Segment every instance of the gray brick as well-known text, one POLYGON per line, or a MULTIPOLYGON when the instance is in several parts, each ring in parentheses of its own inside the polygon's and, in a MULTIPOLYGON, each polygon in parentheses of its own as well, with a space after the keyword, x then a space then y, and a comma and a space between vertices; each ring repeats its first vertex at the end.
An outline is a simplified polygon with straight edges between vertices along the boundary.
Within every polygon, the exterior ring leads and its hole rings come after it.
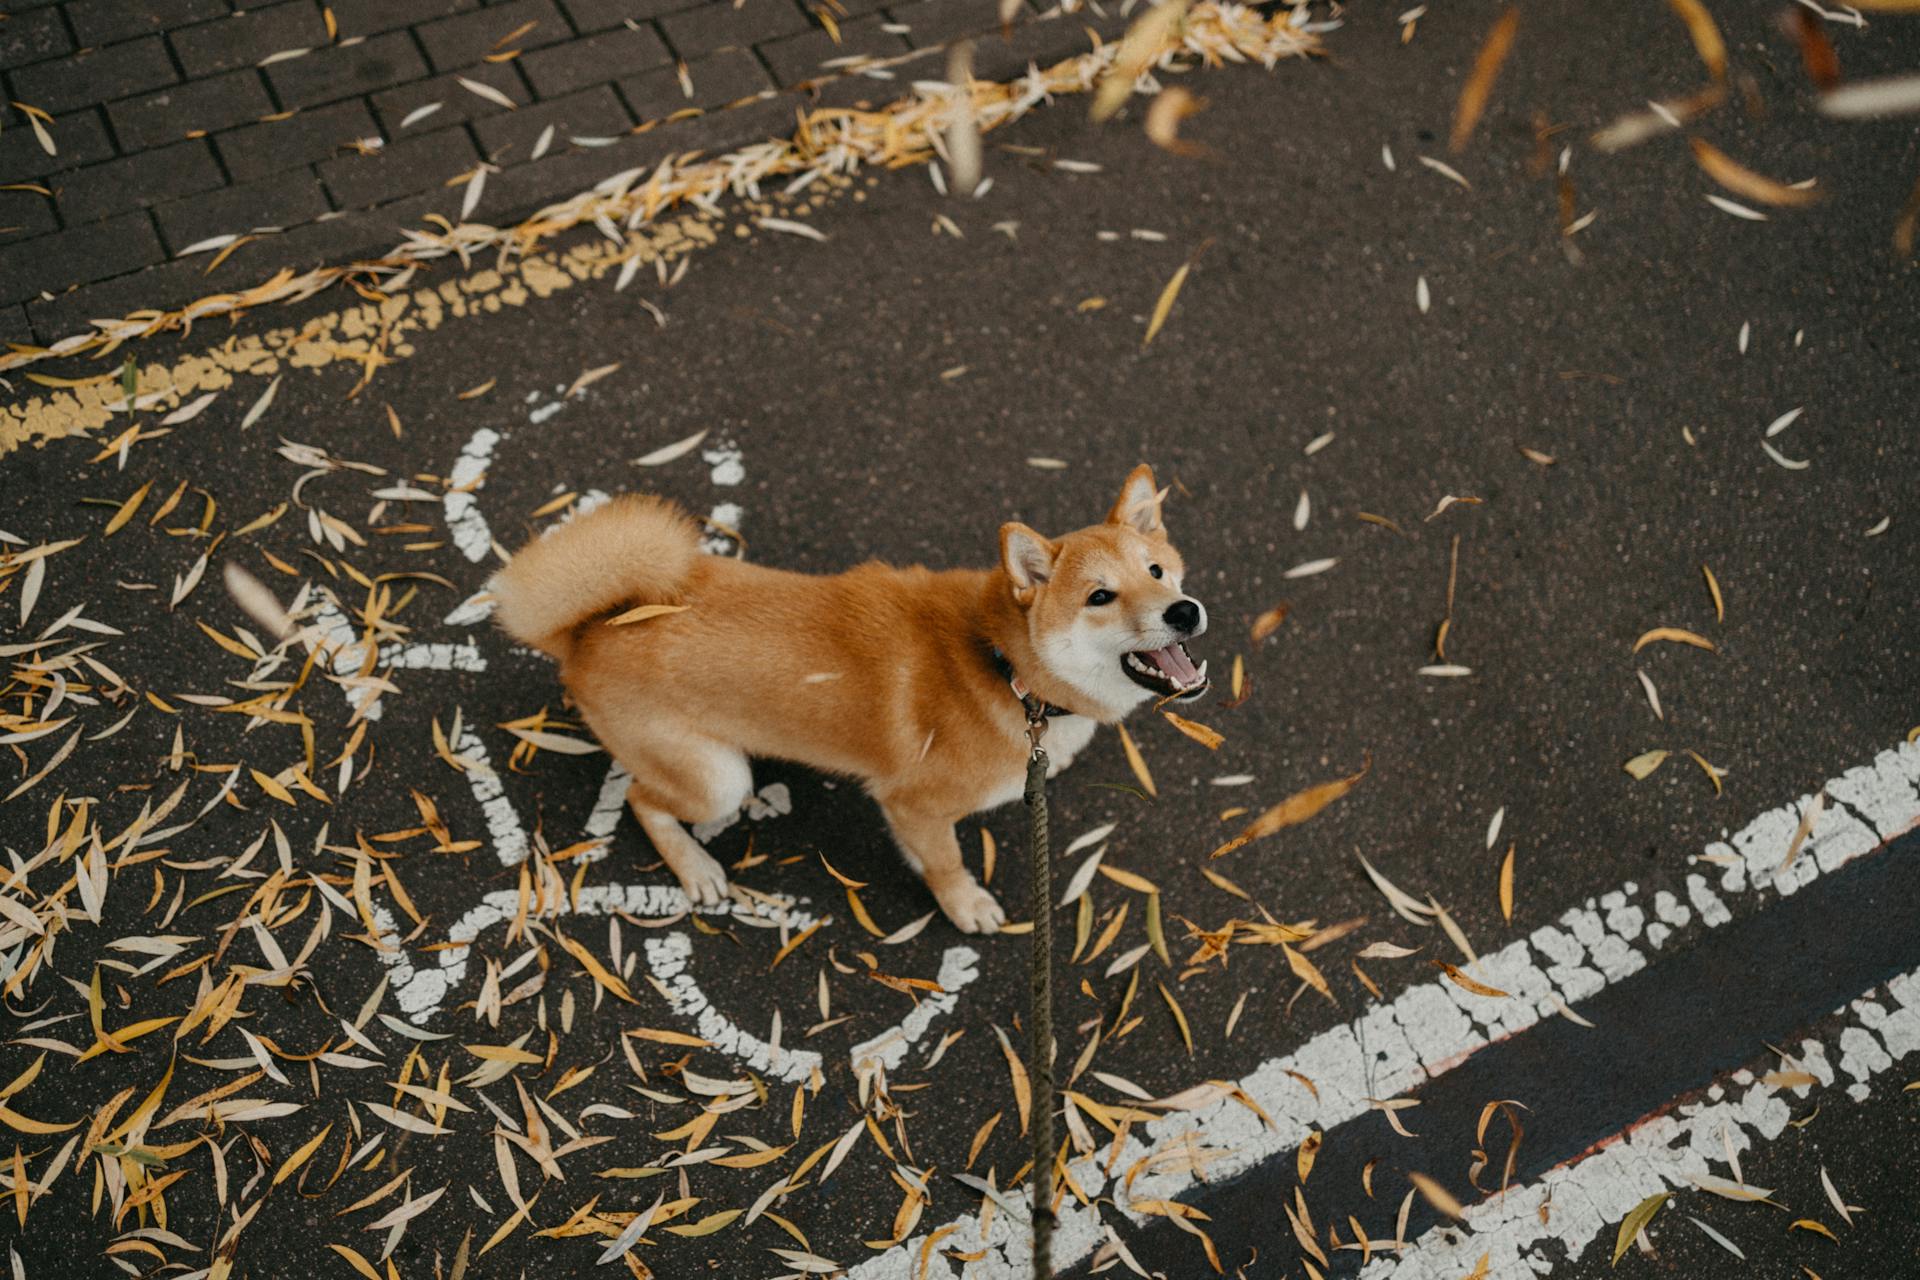
POLYGON ((425 24, 415 30, 436 70, 445 71, 483 62, 488 54, 498 52, 501 41, 529 22, 535 24, 506 47, 528 50, 573 38, 572 30, 550 0, 515 0, 511 3, 494 5, 472 13, 425 24))
POLYGON ((350 154, 320 163, 318 169, 336 203, 343 208, 364 207, 403 196, 423 193, 442 186, 448 179, 476 167, 480 159, 465 128, 453 127, 390 144, 378 153, 363 156, 350 154))
POLYGON ((221 235, 246 233, 268 228, 286 228, 312 221, 332 209, 324 189, 312 171, 286 172, 180 201, 161 204, 153 210, 169 252, 176 255, 190 246, 221 235))
POLYGON ((985 35, 999 31, 996 6, 986 0, 918 0, 914 3, 890 5, 887 10, 891 21, 908 26, 912 29, 906 40, 916 48, 924 48, 945 43, 956 38, 985 35))
POLYGON ((220 187, 225 180, 206 140, 194 140, 81 169, 62 175, 55 183, 56 200, 62 217, 69 226, 96 221, 113 214, 220 187))
POLYGON ((254 65, 273 54, 292 49, 324 46, 328 36, 317 5, 310 0, 294 0, 169 33, 169 39, 189 77, 198 78, 219 71, 254 65))
POLYGON ((723 105, 772 87, 772 82, 758 58, 746 50, 726 50, 693 60, 686 67, 694 92, 691 99, 684 93, 676 67, 668 66, 620 81, 620 90, 637 121, 660 119, 685 108, 709 108, 723 105))
POLYGON ((648 27, 633 29, 622 27, 522 56, 522 70, 540 98, 556 97, 587 85, 606 83, 649 68, 669 64, 672 60, 660 38, 648 27))
POLYGON ((356 140, 379 136, 373 120, 363 103, 356 100, 299 112, 286 120, 259 123, 215 136, 215 143, 231 174, 238 180, 246 180, 330 157, 356 140))
POLYGON ((180 140, 197 131, 212 132, 249 122, 274 112, 274 106, 256 70, 244 69, 201 80, 190 81, 149 96, 115 102, 106 111, 122 150, 137 151, 180 140))
POLYGON ((499 114, 475 123, 474 129, 489 160, 510 164, 526 161, 543 130, 550 124, 555 128, 555 141, 549 152, 553 154, 567 150, 569 136, 603 137, 627 132, 633 123, 610 86, 598 86, 512 113, 499 114))
POLYGON ((660 25, 673 49, 682 58, 688 60, 723 47, 746 48, 768 40, 804 31, 810 26, 809 19, 794 0, 745 0, 739 8, 726 3, 712 3, 700 8, 662 18, 660 25))
POLYGON ((12 252, 0 256, 0 304, 26 301, 44 292, 56 293, 76 285, 90 283, 162 261, 165 253, 147 215, 143 211, 38 238, 31 252, 12 252))
MULTIPOLYGON (((702 3, 712 3, 716 0, 562 0, 562 4, 577 30, 587 33, 624 25, 630 21, 637 24, 671 13, 697 7, 702 3)), ((721 3, 731 3, 731 0, 717 0, 721 3)))
POLYGON ((408 32, 394 32, 347 46, 322 49, 300 58, 274 64, 266 72, 283 107, 304 106, 365 94, 426 76, 426 68, 408 32))
POLYGON ((33 191, 0 191, 0 254, 17 251, 12 247, 22 240, 55 230, 59 225, 50 199, 33 191))
POLYGON ((518 104, 529 102, 531 96, 513 62, 477 65, 466 70, 412 83, 373 95, 373 105, 389 138, 400 136, 403 120, 417 108, 437 102, 440 108, 411 127, 409 131, 436 129, 466 120, 493 115, 506 109, 458 84, 460 77, 493 87, 518 104))
POLYGON ((141 93, 175 81, 176 74, 159 37, 150 37, 81 53, 55 62, 37 64, 11 73, 12 86, 19 99, 53 113, 141 93))
POLYGON ((224 0, 75 0, 64 7, 80 43, 87 46, 102 45, 144 35, 154 35, 172 29, 226 15, 230 11, 224 0))
POLYGON ((821 66, 823 62, 862 55, 878 58, 909 52, 906 41, 881 29, 882 18, 871 16, 838 24, 840 40, 836 43, 825 30, 815 30, 759 44, 756 50, 773 71, 777 83, 784 87, 836 73, 821 66))
POLYGON ((75 47, 58 9, 48 8, 24 13, 13 13, 0 26, 0 69, 18 67, 70 52, 75 47))
POLYGON ((473 10, 479 7, 479 0, 330 0, 329 6, 335 15, 340 36, 368 35, 403 28, 473 10))
POLYGON ((8 181, 24 181, 101 160, 114 155, 114 149, 98 111, 89 110, 55 118, 48 128, 57 149, 57 154, 47 155, 25 117, 15 112, 5 112, 5 129, 0 132, 0 174, 6 174, 8 181))

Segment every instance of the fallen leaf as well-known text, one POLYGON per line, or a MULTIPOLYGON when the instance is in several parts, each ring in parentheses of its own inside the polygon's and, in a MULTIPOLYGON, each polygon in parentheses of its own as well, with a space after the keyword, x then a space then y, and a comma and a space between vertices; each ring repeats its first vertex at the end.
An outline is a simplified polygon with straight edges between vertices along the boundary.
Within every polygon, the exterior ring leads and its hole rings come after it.
POLYGON ((1362 768, 1354 774, 1301 791, 1265 811, 1251 822, 1234 838, 1213 851, 1209 857, 1216 858, 1288 827, 1300 824, 1312 818, 1333 802, 1348 793, 1371 769, 1370 753, 1363 758, 1362 768))
POLYGON ((1283 601, 1260 614, 1254 621, 1250 629, 1250 636, 1253 643, 1257 644, 1275 632, 1286 620, 1290 607, 1287 602, 1283 601))
POLYGON ((1635 780, 1643 780, 1654 772, 1672 753, 1662 748, 1645 752, 1628 760, 1623 767, 1635 780))
POLYGON ((1146 793, 1150 796, 1157 797, 1157 790, 1150 772, 1140 752, 1124 726, 1116 725, 1126 759, 1132 771, 1146 793))
POLYGON ((709 433, 709 429, 704 429, 678 441, 655 450, 633 460, 634 465, 651 467, 664 465, 685 455, 699 445, 709 433))
POLYGON ((1463 151, 1486 106, 1502 66, 1510 52, 1519 26, 1518 7, 1509 7, 1495 23, 1482 43, 1473 68, 1458 97, 1450 139, 1450 150, 1456 155, 1463 151))
POLYGON ((1441 969, 1450 980, 1463 989, 1477 995, 1490 998, 1507 998, 1509 993, 1479 982, 1466 974, 1458 966, 1436 959, 1430 959, 1430 964, 1441 969))
POLYGON ((1170 711, 1162 710, 1162 714, 1169 723, 1182 733, 1210 750, 1217 750, 1224 741, 1224 736, 1212 728, 1177 715, 1170 711))
POLYGON ((1459 1219, 1464 1217, 1464 1209, 1456 1198, 1432 1177, 1420 1172, 1410 1170, 1408 1177, 1415 1187, 1434 1209, 1452 1218, 1459 1219))
POLYGON ((1517 844, 1511 844, 1500 868, 1498 884, 1498 896, 1503 919, 1510 923, 1513 915, 1514 877, 1514 867, 1517 844))
POLYGON ((1689 140, 1692 153, 1698 165, 1709 177, 1734 194, 1775 206, 1794 207, 1816 203, 1822 196, 1816 189, 1790 186, 1760 174, 1740 164, 1702 139, 1694 138, 1689 140))
POLYGON ((1646 632, 1637 639, 1631 652, 1637 653, 1649 644, 1659 641, 1674 642, 1704 649, 1708 651, 1717 651, 1716 645, 1710 640, 1694 632, 1678 628, 1668 627, 1657 627, 1646 632))
POLYGON ((1685 24, 1698 55, 1714 82, 1724 81, 1726 74, 1727 56, 1724 42, 1712 17, 1700 0, 1669 0, 1670 5, 1685 24))
POLYGON ((1621 1257, 1669 1198, 1669 1192, 1660 1192, 1646 1198, 1627 1214, 1619 1226, 1611 1264, 1616 1266, 1621 1257))

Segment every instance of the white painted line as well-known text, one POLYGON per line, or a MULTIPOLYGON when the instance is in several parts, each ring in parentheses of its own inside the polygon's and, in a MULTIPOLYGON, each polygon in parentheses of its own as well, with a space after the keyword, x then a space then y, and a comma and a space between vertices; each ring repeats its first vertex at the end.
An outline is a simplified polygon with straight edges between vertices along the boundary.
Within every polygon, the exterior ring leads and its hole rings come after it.
POLYGON ((480 514, 474 490, 482 482, 494 451, 503 438, 502 433, 484 427, 477 430, 463 449, 449 476, 449 491, 443 497, 443 508, 450 532, 458 548, 469 561, 477 563, 486 557, 492 546, 491 532, 485 518, 480 514))
MULTIPOLYGON (((1688 874, 1689 905, 1664 892, 1654 895, 1652 924, 1632 881, 1483 958, 1475 971, 1484 981, 1513 995, 1507 1001, 1475 996, 1443 980, 1416 984, 1389 1004, 1375 1004, 1353 1022, 1322 1032, 1291 1053, 1265 1062, 1237 1083, 1273 1119, 1272 1129, 1224 1093, 1212 1104, 1152 1121, 1110 1161, 1106 1150, 1073 1161, 1072 1175, 1089 1197, 1110 1195, 1119 1201, 1177 1198, 1196 1182, 1183 1168, 1143 1174, 1125 1191, 1107 1189, 1106 1166, 1122 1172, 1157 1149, 1193 1135, 1222 1156, 1208 1163, 1209 1180, 1228 1178, 1295 1147, 1313 1129, 1325 1131, 1368 1110, 1368 1099, 1395 1097, 1454 1067, 1494 1038, 1519 1032, 1554 1012, 1554 996, 1572 1004, 1648 964, 1644 947, 1657 950, 1684 928, 1715 928, 1732 917, 1706 876, 1718 871, 1721 891, 1736 893, 1792 892, 1920 823, 1920 744, 1902 744, 1824 784, 1829 803, 1790 872, 1775 886, 1772 876, 1811 797, 1763 814, 1692 861, 1704 870, 1688 874), (1317 1101, 1291 1073, 1312 1078, 1320 1092, 1317 1101)), ((1028 1265, 1024 1218, 998 1212, 983 1238, 977 1213, 956 1217, 945 1247, 987 1252, 965 1270, 967 1280, 1024 1280, 1028 1265)), ((1070 1198, 1062 1211, 1055 1238, 1055 1262, 1064 1268, 1088 1254, 1106 1238, 1102 1220, 1070 1198)), ((851 1268, 848 1280, 891 1280, 918 1267, 921 1235, 851 1268)), ((937 1251, 926 1274, 932 1280, 955 1280, 957 1273, 937 1251)))
MULTIPOLYGON (((1724 1152, 1730 1146, 1737 1156, 1781 1135, 1792 1115, 1786 1093, 1803 1102, 1815 1086, 1776 1089, 1745 1070, 1734 1073, 1729 1086, 1713 1085, 1704 1100, 1646 1120, 1577 1162, 1557 1167, 1535 1182, 1468 1207, 1463 1228, 1447 1225, 1427 1230, 1404 1255, 1379 1257, 1361 1273, 1366 1280, 1456 1280, 1490 1256, 1487 1274, 1497 1276, 1542 1274, 1559 1264, 1577 1262, 1590 1246, 1612 1240, 1617 1223, 1640 1201, 1663 1190, 1692 1187, 1695 1177, 1731 1177, 1724 1152)), ((1850 1003, 1853 1020, 1834 1038, 1841 1057, 1837 1071, 1829 1044, 1807 1038, 1793 1051, 1800 1066, 1829 1088, 1844 1076, 1853 1078, 1848 1093, 1864 1099, 1869 1080, 1905 1056, 1920 1052, 1920 968, 1888 982, 1884 998, 1871 991, 1850 1003)), ((1733 1225, 1725 1228, 1740 1243, 1733 1225)))

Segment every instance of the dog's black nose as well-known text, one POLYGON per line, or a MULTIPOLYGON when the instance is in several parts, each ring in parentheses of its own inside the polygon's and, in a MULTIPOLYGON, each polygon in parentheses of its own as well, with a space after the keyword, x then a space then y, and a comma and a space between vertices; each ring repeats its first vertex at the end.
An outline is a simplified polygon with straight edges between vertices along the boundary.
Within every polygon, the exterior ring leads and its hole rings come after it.
POLYGON ((1198 627, 1201 617, 1200 607, 1194 600, 1182 599, 1167 608, 1163 616, 1167 624, 1183 632, 1191 632, 1198 627))

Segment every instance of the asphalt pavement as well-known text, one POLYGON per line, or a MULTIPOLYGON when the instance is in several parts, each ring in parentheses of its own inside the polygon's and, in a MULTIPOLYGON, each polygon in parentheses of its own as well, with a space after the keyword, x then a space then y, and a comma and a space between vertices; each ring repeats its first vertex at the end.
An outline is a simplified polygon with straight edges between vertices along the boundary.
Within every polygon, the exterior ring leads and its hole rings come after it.
MULTIPOLYGON (((759 226, 736 207, 686 236, 673 288, 616 269, 518 291, 509 277, 414 329, 374 368, 344 357, 366 328, 336 294, 134 348, 148 368, 225 369, 201 414, 129 447, 122 467, 101 448, 130 422, 0 455, 0 527, 30 544, 86 536, 50 559, 27 625, 16 627, 24 574, 0 598, 9 644, 31 640, 77 605, 88 692, 133 692, 62 711, 88 739, 0 818, 17 865, 91 798, 106 839, 191 777, 163 858, 116 855, 99 923, 62 932, 44 972, 10 993, 0 1080, 26 1070, 44 1045, 187 1015, 235 964, 282 967, 242 928, 211 955, 247 901, 283 865, 294 869, 270 916, 290 961, 325 906, 301 878, 324 872, 338 901, 308 973, 247 991, 240 1016, 207 1040, 175 1024, 78 1062, 49 1048, 46 1073, 6 1099, 14 1115, 80 1123, 86 1148, 35 1203, 11 1244, 34 1278, 199 1268, 227 1241, 234 1275, 353 1275, 348 1245, 384 1274, 393 1214, 445 1189, 405 1219, 392 1274, 588 1274, 623 1218, 659 1197, 693 1233, 654 1228, 630 1256, 657 1275, 786 1275, 824 1259, 862 1275, 1020 1275, 1009 1210, 953 1175, 1007 1187, 1026 1163, 1017 1098, 997 1030, 1023 1055, 1027 949, 1023 937, 964 939, 938 918, 890 943, 861 926, 839 876, 886 935, 933 910, 858 788, 773 762, 753 812, 710 838, 738 884, 785 897, 819 932, 761 917, 658 923, 677 912, 651 851, 629 818, 595 861, 579 851, 608 819, 605 756, 547 751, 511 762, 509 721, 567 714, 549 664, 512 648, 463 602, 489 573, 492 542, 511 547, 598 492, 666 493, 716 522, 715 551, 809 572, 868 560, 981 564, 1018 518, 1049 532, 1096 520, 1133 464, 1171 485, 1166 517, 1212 623, 1215 696, 1189 710, 1225 737, 1211 752, 1155 715, 1129 726, 1157 795, 1105 731, 1052 789, 1062 840, 1115 823, 1094 879, 1087 951, 1124 906, 1128 916, 1093 963, 1063 963, 1056 998, 1064 1069, 1099 1028, 1077 1119, 1107 1176, 1087 1193, 1141 1263, 1168 1276, 1608 1272, 1621 1215, 1658 1161, 1621 1162, 1656 1139, 1735 1187, 1766 1188, 1768 1204, 1673 1185, 1621 1274, 1899 1275, 1918 1267, 1916 334, 1911 268, 1890 247, 1917 166, 1910 125, 1824 121, 1815 111, 1778 5, 1725 6, 1729 104, 1696 132, 1783 182, 1817 177, 1821 201, 1748 220, 1708 203, 1714 185, 1678 135, 1602 155, 1590 137, 1615 118, 1703 82, 1685 27, 1665 5, 1524 12, 1520 34, 1474 142, 1444 144, 1492 8, 1397 15, 1358 6, 1326 37, 1327 57, 1194 73, 1199 157, 1157 148, 1138 109, 1103 128, 1067 99, 991 139, 978 200, 940 195, 922 167, 772 200, 824 239, 759 226), (323 800, 279 772, 303 759, 299 727, 193 702, 246 696, 250 662, 206 635, 258 628, 221 592, 229 559, 285 602, 327 588, 350 641, 370 592, 354 575, 423 572, 385 581, 390 685, 339 789, 348 691, 317 677, 287 704, 312 721, 323 800), (271 1064, 237 1096, 299 1106, 218 1123, 200 1105, 148 1145, 212 1136, 168 1156, 165 1224, 130 1209, 116 1225, 91 1148, 169 1077, 155 1115, 271 1064), (1225 1092, 1142 1167, 1101 1118, 1241 1081, 1265 1116, 1225 1092), (1315 817, 1216 860, 1207 856, 1256 811, 1326 781, 1366 774, 1315 817), (1434 961, 1495 989, 1577 936, 1592 960, 1536 964, 1535 1014, 1486 1013, 1434 961), (590 895, 590 907, 545 922, 631 986, 629 1006, 552 932, 508 937, 535 890, 590 895), (1300 1065, 1399 1008, 1414 1060, 1300 1065), (864 1112, 856 1048, 898 1026, 908 1047, 864 1112), (1731 868, 1771 865, 1823 793, 1791 896, 1731 868), (1430 912, 1399 918, 1356 854, 1393 884, 1443 911, 1484 962, 1474 966, 1430 912), (1445 1199, 1399 1208, 1419 1172, 1465 1205, 1466 1227, 1446 1226, 1445 1199), (1523 1215, 1499 1217, 1511 1115, 1523 1215), (1234 921, 1292 923, 1312 937, 1294 954, 1234 921), (177 577, 224 531, 204 580, 169 611, 177 577), (236 362, 235 349, 273 328, 284 357, 236 362), (1310 1079, 1280 1111, 1247 1081, 1310 1079), (745 1221, 764 1193, 817 1153, 799 1186, 745 1221), (545 984, 477 1023, 474 1003, 545 984), (152 481, 140 511, 104 535, 128 496, 152 481), (449 833, 377 838, 426 826, 417 792, 449 833), (1255 642, 1250 628, 1284 603, 1285 621, 1255 642)), ((1851 78, 1912 66, 1920 27, 1893 17, 1826 27, 1851 78)), ((997 848, 992 888, 1025 920, 1022 814, 999 810, 961 830, 977 867, 984 829, 997 848)), ((45 765, 69 730, 22 742, 9 789, 45 765)), ((10 1134, 43 1180, 68 1132, 10 1134)), ((1094 1218, 1062 1235, 1084 1268, 1094 1218)), ((53 869, 30 873, 36 896, 59 888, 53 869)))

